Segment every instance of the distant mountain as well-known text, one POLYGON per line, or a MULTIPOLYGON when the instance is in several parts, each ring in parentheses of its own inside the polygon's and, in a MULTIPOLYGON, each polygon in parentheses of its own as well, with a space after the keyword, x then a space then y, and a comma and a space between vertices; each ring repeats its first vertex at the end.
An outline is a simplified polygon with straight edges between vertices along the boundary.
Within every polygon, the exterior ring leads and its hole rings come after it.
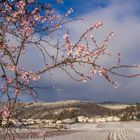
POLYGON ((105 101, 97 103, 100 104, 105 104, 103 105, 108 104, 129 104, 127 103, 118 102, 112 101, 105 101))
POLYGON ((21 118, 25 118, 42 119, 57 119, 55 120, 62 119, 71 118, 79 116, 88 116, 86 117, 100 115, 102 116, 104 115, 108 115, 110 114, 115 115, 119 113, 121 111, 115 111, 111 109, 107 108, 106 108, 95 103, 88 102, 84 101, 79 101, 69 100, 71 101, 66 101, 50 103, 19 103, 17 104, 15 109, 16 113, 15 115, 17 118, 17 116, 21 118))

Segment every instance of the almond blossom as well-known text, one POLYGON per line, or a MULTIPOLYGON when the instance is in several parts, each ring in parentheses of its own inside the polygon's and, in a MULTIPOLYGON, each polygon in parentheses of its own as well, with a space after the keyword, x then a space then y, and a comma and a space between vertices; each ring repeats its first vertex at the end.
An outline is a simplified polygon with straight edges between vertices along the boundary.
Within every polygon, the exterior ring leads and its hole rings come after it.
POLYGON ((28 0, 29 4, 35 2, 35 0, 28 0))
POLYGON ((10 113, 9 109, 7 107, 3 107, 2 112, 2 119, 5 120, 9 117, 10 113))
POLYGON ((32 72, 33 71, 22 71, 22 75, 21 78, 27 83, 29 83, 30 80, 36 81, 40 79, 40 75, 37 74, 32 72))

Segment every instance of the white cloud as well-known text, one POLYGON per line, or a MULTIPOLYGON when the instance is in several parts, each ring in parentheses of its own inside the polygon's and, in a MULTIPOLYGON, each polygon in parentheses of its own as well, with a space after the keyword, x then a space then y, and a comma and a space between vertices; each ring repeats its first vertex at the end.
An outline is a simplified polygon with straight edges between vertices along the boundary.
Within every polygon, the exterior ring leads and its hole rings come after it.
MULTIPOLYGON (((124 1, 123 3, 119 3, 123 1, 120 0, 116 2, 115 0, 111 0, 111 4, 107 7, 96 10, 82 16, 86 21, 78 21, 74 22, 71 26, 71 34, 73 42, 77 40, 84 31, 91 25, 96 22, 101 21, 104 23, 104 27, 98 31, 95 32, 95 36, 99 42, 104 40, 106 36, 110 31, 114 31, 115 35, 110 43, 110 50, 115 57, 119 51, 122 55, 123 62, 127 62, 130 64, 139 63, 140 57, 139 53, 140 51, 140 41, 139 37, 140 29, 140 21, 139 17, 135 13, 137 8, 137 4, 130 1, 124 1)), ((61 98, 67 97, 68 98, 77 98, 81 99, 84 98, 90 100, 94 100, 98 101, 103 100, 121 100, 125 101, 126 96, 128 101, 132 101, 131 100, 133 94, 133 101, 136 101, 140 95, 137 94, 137 90, 140 90, 139 86, 139 82, 136 80, 129 80, 125 79, 126 81, 119 78, 121 85, 119 89, 114 89, 111 85, 107 83, 101 78, 93 78, 93 80, 85 84, 80 84, 73 81, 69 78, 61 71, 57 69, 54 73, 53 77, 46 75, 42 75, 42 83, 47 86, 47 84, 54 85, 58 84, 65 88, 65 95, 60 97, 61 98), (131 89, 131 93, 128 93, 128 88, 131 89)), ((30 67, 39 68, 41 62, 41 58, 37 58, 36 52, 32 52, 32 57, 29 52, 28 56, 24 59, 23 63, 27 61, 30 67)), ((103 63, 114 62, 113 58, 105 59, 100 62, 103 63)), ((52 50, 48 50, 52 53, 52 50)), ((41 95, 44 96, 46 95, 41 95)))
MULTIPOLYGON (((114 56, 116 56, 118 52, 121 52, 122 56, 122 62, 130 64, 139 63, 140 57, 139 53, 140 51, 140 41, 139 37, 140 29, 140 21, 139 17, 135 13, 137 10, 137 5, 136 0, 133 4, 131 1, 126 1, 122 2, 118 1, 117 2, 112 0, 110 5, 107 7, 101 9, 101 8, 95 11, 91 11, 91 12, 82 16, 85 20, 86 21, 78 21, 72 24, 71 27, 71 35, 73 39, 73 41, 77 40, 82 33, 91 25, 96 22, 101 21, 104 23, 104 28, 98 31, 96 31, 95 36, 99 42, 103 40, 108 32, 113 31, 115 32, 115 35, 110 44, 110 48, 109 48, 114 56)), ((75 82, 69 81, 69 79, 62 77, 59 72, 58 80, 60 83, 68 86, 72 88, 67 92, 71 93, 70 92, 76 93, 75 92, 79 94, 81 99, 85 97, 85 96, 90 100, 94 99, 95 100, 116 100, 125 101, 125 97, 128 101, 131 101, 133 95, 133 101, 137 101, 138 97, 140 97, 140 95, 137 94, 137 90, 140 90, 139 86, 139 82, 136 80, 120 79, 122 78, 116 79, 119 80, 121 84, 120 88, 116 90, 117 89, 111 88, 113 87, 108 84, 106 84, 104 80, 101 80, 101 78, 97 78, 85 85, 85 88, 81 86, 82 90, 84 88, 85 90, 80 91, 80 88, 76 89, 76 88, 72 89, 73 86, 75 82), (128 86, 128 84, 131 92, 129 94, 128 86), (94 92, 93 94, 89 94, 87 93, 91 93, 94 92), (108 93, 104 93, 105 90, 108 93)), ((101 60, 101 62, 105 63, 112 62, 113 58, 109 59, 101 60)), ((74 96, 73 97, 73 98, 78 95, 76 95, 72 94, 70 97, 74 96)), ((56 74, 56 80, 57 78, 57 74, 56 74)))

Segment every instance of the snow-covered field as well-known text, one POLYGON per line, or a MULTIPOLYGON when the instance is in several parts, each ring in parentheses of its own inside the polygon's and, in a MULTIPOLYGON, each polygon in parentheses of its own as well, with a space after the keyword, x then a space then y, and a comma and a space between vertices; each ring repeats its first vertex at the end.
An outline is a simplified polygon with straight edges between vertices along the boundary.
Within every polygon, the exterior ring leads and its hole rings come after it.
POLYGON ((59 136, 55 136, 46 138, 46 140, 140 140, 140 122, 108 122, 104 123, 88 124, 75 124, 71 125, 71 129, 74 130, 80 130, 80 132, 78 132, 70 134, 59 136))

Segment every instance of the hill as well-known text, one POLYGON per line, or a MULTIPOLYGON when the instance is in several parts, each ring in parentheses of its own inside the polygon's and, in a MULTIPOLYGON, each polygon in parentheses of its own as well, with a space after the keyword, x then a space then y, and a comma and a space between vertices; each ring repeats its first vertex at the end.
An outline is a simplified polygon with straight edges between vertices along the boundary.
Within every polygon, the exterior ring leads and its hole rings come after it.
POLYGON ((118 114, 120 111, 116 110, 116 111, 113 110, 97 104, 95 103, 88 102, 84 101, 78 101, 73 100, 69 101, 65 101, 52 103, 19 103, 17 104, 15 109, 16 113, 15 115, 21 118, 25 118, 40 119, 57 119, 55 120, 62 119, 71 118, 79 116, 87 116, 87 117, 100 115, 101 116, 113 114, 114 115, 118 114))

